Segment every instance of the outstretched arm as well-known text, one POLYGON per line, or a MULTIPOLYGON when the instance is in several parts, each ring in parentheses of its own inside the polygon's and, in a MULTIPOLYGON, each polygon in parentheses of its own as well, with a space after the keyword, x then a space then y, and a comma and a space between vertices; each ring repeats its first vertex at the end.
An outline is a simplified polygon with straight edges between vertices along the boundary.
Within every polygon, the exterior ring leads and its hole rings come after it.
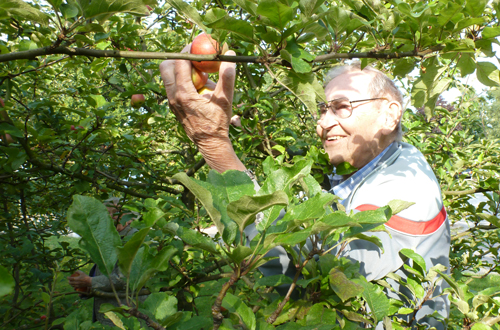
MULTIPOLYGON (((160 68, 170 106, 178 120, 183 126, 188 136, 198 147, 207 163, 211 168, 221 172, 231 169, 244 171, 246 169, 235 153, 229 137, 229 125, 232 113, 232 104, 234 91, 235 73, 235 63, 222 62, 219 73, 219 79, 213 92, 202 95, 198 94, 191 80, 191 62, 186 60, 168 60, 161 63, 160 68)), ((184 48, 182 52, 189 52, 190 44, 184 48)), ((234 51, 229 51, 224 55, 235 55, 234 51)))

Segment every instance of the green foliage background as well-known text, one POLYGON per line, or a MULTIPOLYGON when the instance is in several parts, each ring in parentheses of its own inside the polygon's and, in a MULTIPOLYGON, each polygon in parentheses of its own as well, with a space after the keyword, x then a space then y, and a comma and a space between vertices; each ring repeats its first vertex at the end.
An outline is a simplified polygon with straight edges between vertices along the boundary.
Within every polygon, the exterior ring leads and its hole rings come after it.
MULTIPOLYGON (((262 279, 255 269, 263 261, 264 252, 275 245, 290 246, 303 243, 306 237, 328 227, 332 240, 342 231, 352 231, 348 215, 334 215, 346 221, 341 228, 329 227, 331 196, 318 195, 324 174, 331 170, 315 133, 316 102, 324 100, 321 82, 329 67, 350 59, 359 59, 363 65, 373 65, 400 82, 409 100, 404 118, 405 140, 417 146, 426 156, 439 179, 450 221, 467 221, 452 237, 450 294, 453 305, 449 329, 499 329, 498 249, 500 220, 499 181, 498 89, 480 96, 461 79, 474 73, 483 85, 498 88, 500 81, 493 45, 498 43, 500 2, 481 0, 421 1, 340 0, 336 1, 300 0, 168 1, 4 0, 0 4, 0 96, 6 103, 0 114, 0 296, 0 328, 92 328, 87 302, 80 301, 64 279, 77 269, 86 270, 103 243, 111 244, 101 261, 111 267, 117 259, 133 293, 145 289, 153 293, 145 304, 137 307, 130 296, 130 309, 111 310, 124 328, 135 329, 145 322, 156 328, 207 328, 217 323, 221 328, 280 329, 306 327, 354 329, 359 322, 372 323, 384 320, 388 329, 408 326, 401 320, 387 317, 396 312, 410 316, 418 308, 430 274, 416 266, 414 282, 406 283, 416 298, 405 308, 386 298, 380 289, 385 283, 369 283, 358 275, 355 266, 323 255, 319 265, 312 260, 303 266, 304 279, 294 283, 308 290, 308 299, 287 302, 271 288, 291 280, 284 277, 262 279), (231 173, 224 176, 211 172, 170 111, 157 65, 165 58, 202 59, 179 51, 203 29, 236 51, 237 56, 223 59, 238 61, 234 113, 242 116, 243 129, 232 127, 230 132, 237 154, 266 187, 255 197, 248 179, 231 173), (140 234, 121 247, 121 241, 89 243, 90 233, 82 233, 84 243, 77 246, 66 241, 72 221, 90 221, 88 216, 73 217, 79 199, 82 214, 112 195, 123 197, 125 209, 142 214, 136 225, 140 234), (302 205, 302 190, 320 213, 305 215, 301 222, 284 223, 282 229, 269 229, 274 215, 285 205, 289 214, 302 205), (263 239, 248 247, 241 243, 241 230, 264 208, 263 239), (438 97, 455 86, 462 96, 450 105, 438 97), (146 105, 140 109, 130 108, 130 95, 146 94, 146 105), (215 242, 199 231, 215 223, 221 234, 215 242), (348 293, 334 289, 343 273, 350 284, 348 293), (146 276, 126 270, 138 263, 146 276), (280 178, 270 175, 284 168, 280 178), (478 192, 486 196, 477 203, 478 192), (368 304, 373 312, 362 312, 368 304), (278 186, 284 176, 286 185, 278 186)), ((368 214, 367 219, 380 225, 386 215, 368 214)), ((419 259, 408 251, 402 252, 409 258, 419 259)))

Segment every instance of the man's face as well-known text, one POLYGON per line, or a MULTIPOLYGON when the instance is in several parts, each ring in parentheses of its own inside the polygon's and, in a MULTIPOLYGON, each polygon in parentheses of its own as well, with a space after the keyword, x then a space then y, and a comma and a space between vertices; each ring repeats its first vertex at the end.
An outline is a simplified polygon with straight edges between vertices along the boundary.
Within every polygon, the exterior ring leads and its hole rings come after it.
MULTIPOLYGON (((329 154, 330 162, 335 166, 343 162, 347 162, 359 169, 365 165, 379 154, 388 145, 382 130, 386 118, 380 115, 380 108, 386 100, 376 100, 352 104, 353 112, 349 118, 342 119, 338 117, 329 109, 317 123, 317 133, 321 138, 325 151, 329 154)), ((363 72, 357 71, 342 74, 334 79, 326 86, 325 91, 327 100, 332 100, 344 97, 353 101, 373 98, 368 89, 373 75, 363 72)))

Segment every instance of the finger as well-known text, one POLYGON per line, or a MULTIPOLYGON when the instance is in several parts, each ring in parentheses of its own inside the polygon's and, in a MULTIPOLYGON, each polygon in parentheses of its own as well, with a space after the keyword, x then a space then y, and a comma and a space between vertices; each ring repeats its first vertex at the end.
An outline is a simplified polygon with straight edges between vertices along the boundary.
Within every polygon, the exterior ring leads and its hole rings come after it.
POLYGON ((174 61, 170 60, 166 60, 161 63, 159 69, 160 67, 160 74, 162 79, 164 83, 164 85, 167 95, 168 98, 170 98, 170 95, 174 95, 175 89, 175 84, 173 70, 174 65, 174 61))
MULTIPOLYGON (((186 93, 197 93, 192 82, 191 73, 192 66, 190 61, 186 60, 176 60, 174 68, 175 82, 178 91, 186 93)), ((180 53, 186 53, 190 51, 191 44, 188 44, 180 53)))
MULTIPOLYGON (((164 84, 168 98, 173 98, 175 94, 176 90, 175 69, 176 64, 177 60, 164 60, 160 65, 160 74, 164 84)), ((191 45, 185 46, 181 53, 189 52, 191 45)))
MULTIPOLYGON (((214 94, 217 98, 222 98, 228 103, 229 107, 232 103, 234 91, 234 85, 236 72, 235 71, 236 64, 233 62, 222 62, 220 67, 219 76, 219 80, 215 89, 214 94)), ((227 51, 224 55, 232 56, 236 55, 234 51, 227 51)))

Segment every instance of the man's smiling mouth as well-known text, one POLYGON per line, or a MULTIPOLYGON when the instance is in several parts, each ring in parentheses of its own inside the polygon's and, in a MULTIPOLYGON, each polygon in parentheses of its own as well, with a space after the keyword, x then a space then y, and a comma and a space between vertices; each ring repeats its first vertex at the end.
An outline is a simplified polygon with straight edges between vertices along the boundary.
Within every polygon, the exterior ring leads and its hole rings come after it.
POLYGON ((327 140, 330 141, 334 141, 339 140, 345 138, 344 136, 336 136, 332 137, 328 137, 327 140))

